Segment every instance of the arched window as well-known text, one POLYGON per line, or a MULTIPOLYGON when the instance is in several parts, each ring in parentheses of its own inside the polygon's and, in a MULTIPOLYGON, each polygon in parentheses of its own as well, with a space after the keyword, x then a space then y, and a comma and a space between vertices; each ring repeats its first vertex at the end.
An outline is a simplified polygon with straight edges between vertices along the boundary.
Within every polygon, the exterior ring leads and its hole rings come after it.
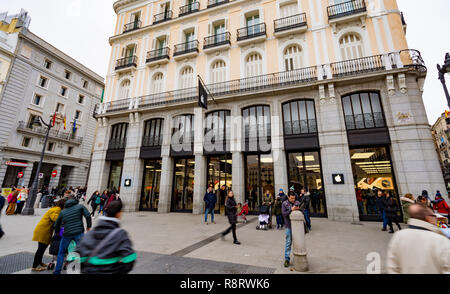
POLYGON ((260 54, 258 53, 252 53, 247 57, 246 62, 246 77, 251 77, 261 75, 263 74, 262 62, 262 58, 260 54))
POLYGON ((130 84, 130 80, 124 80, 121 84, 120 88, 120 92, 119 95, 120 95, 119 99, 124 99, 129 98, 130 84))
POLYGON ((193 87, 194 77, 194 71, 192 67, 189 66, 182 69, 180 77, 179 89, 185 89, 193 87))
POLYGON ((344 109, 345 121, 347 130, 379 128, 387 126, 386 125, 382 108, 380 96, 377 92, 362 92, 344 96, 342 97, 343 109, 344 109))
POLYGON ((109 145, 109 149, 115 150, 118 149, 124 149, 126 146, 127 135, 128 123, 120 123, 112 126, 111 131, 111 133, 109 145))
POLYGON ((270 151, 271 147, 271 121, 270 106, 252 106, 247 108, 243 109, 243 121, 244 129, 245 145, 246 151, 270 151))
POLYGON ((298 69, 302 67, 302 50, 300 46, 296 45, 292 45, 288 47, 287 47, 284 52, 284 56, 285 70, 288 71, 298 69))
POLYGON ((155 94, 160 93, 163 91, 164 77, 165 76, 161 73, 157 73, 153 76, 152 81, 151 90, 151 94, 155 94))
POLYGON ((162 144, 163 135, 164 119, 158 118, 156 119, 152 119, 145 122, 145 126, 143 140, 142 145, 145 147, 161 146, 162 144))
POLYGON ((352 33, 344 35, 339 42, 340 46, 341 54, 343 60, 349 60, 354 59, 361 58, 364 56, 363 49, 363 45, 361 39, 358 35, 352 33))
POLYGON ((187 144, 189 145, 194 143, 194 116, 191 114, 187 114, 185 115, 180 115, 173 118, 172 139, 172 145, 182 145, 187 144))
POLYGON ((306 134, 310 134, 317 133, 317 123, 315 113, 315 108, 313 100, 297 100, 299 101, 294 101, 283 104, 284 136, 306 134))
POLYGON ((225 152, 226 148, 226 141, 230 139, 231 131, 231 125, 230 120, 231 112, 228 110, 219 110, 206 114, 205 123, 206 121, 204 141, 205 150, 208 151, 225 152))
POLYGON ((218 60, 212 65, 211 72, 211 83, 216 83, 225 82, 226 80, 226 65, 224 61, 222 60, 218 60))

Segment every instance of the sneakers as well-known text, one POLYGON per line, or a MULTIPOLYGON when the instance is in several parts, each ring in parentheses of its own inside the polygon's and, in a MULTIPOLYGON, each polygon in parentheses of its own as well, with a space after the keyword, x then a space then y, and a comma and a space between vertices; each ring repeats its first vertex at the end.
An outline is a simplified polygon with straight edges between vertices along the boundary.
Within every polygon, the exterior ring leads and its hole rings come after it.
POLYGON ((40 266, 36 268, 32 268, 33 273, 34 272, 39 272, 44 271, 48 268, 40 266))
POLYGON ((236 245, 240 245, 242 244, 238 241, 236 240, 232 243, 236 245))
POLYGON ((287 267, 285 268, 289 267, 290 263, 290 261, 289 260, 285 260, 284 265, 284 267, 287 267))
POLYGON ((384 228, 380 231, 388 231, 386 230, 388 229, 384 228))

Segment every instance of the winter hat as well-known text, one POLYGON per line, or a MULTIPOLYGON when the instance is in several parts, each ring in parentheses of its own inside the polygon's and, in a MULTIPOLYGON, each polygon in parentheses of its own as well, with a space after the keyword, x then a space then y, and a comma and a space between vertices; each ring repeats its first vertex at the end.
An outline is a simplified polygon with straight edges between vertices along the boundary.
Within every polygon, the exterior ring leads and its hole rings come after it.
POLYGON ((436 195, 436 196, 441 197, 442 197, 442 196, 439 190, 437 190, 436 195))
POLYGON ((422 192, 422 196, 428 199, 429 198, 427 190, 423 190, 422 192))

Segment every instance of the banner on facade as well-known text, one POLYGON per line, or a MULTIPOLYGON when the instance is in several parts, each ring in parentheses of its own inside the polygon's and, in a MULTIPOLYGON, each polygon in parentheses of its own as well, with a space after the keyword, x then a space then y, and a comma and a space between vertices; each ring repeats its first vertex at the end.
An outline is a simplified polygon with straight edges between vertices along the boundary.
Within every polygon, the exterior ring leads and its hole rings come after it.
POLYGON ((208 94, 206 90, 206 88, 203 84, 201 79, 199 76, 198 85, 199 92, 198 103, 199 107, 203 108, 207 110, 208 108, 208 94))

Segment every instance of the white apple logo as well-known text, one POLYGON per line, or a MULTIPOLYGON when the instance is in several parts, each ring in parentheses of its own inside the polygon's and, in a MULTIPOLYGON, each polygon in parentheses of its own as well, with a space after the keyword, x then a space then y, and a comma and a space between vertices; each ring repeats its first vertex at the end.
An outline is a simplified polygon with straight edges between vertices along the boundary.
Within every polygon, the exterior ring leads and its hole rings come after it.
POLYGON ((335 177, 335 181, 338 183, 342 182, 342 179, 340 175, 338 175, 335 177))

